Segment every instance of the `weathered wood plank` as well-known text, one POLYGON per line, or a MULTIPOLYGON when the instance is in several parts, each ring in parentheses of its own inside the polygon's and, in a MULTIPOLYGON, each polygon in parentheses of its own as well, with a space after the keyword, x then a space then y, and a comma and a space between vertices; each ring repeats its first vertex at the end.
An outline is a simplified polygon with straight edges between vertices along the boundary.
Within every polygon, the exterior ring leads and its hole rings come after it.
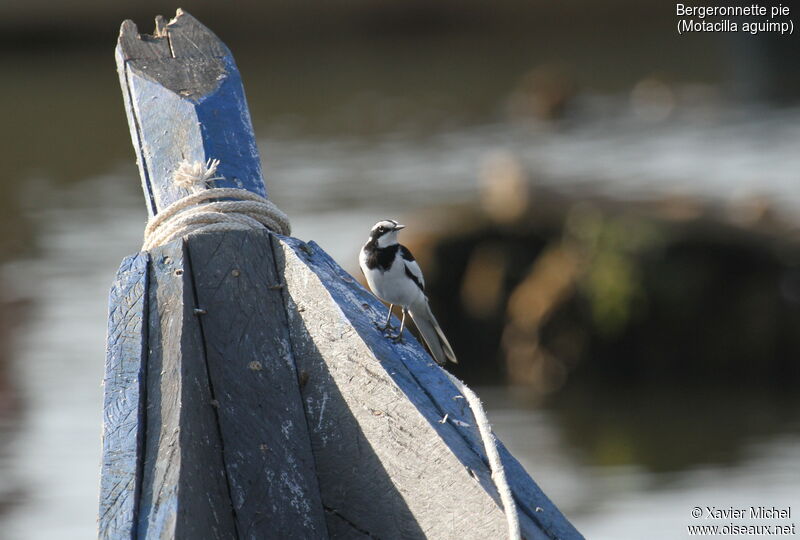
POLYGON ((110 291, 107 344, 106 369, 104 379, 104 397, 103 448, 98 535, 101 539, 134 538, 139 481, 137 475, 141 464, 141 450, 144 427, 142 420, 144 374, 143 370, 146 360, 146 321, 147 305, 146 299, 148 254, 141 253, 124 259, 110 291))
POLYGON ((240 538, 264 539, 327 538, 327 530, 289 337, 283 300, 281 279, 276 273, 269 233, 265 230, 189 237, 188 244, 198 304, 204 312, 200 318, 223 443, 225 465, 240 538))
POLYGON ((127 20, 122 23, 119 39, 117 54, 121 55, 123 61, 134 60, 156 59, 165 57, 170 55, 169 44, 167 40, 159 39, 159 32, 156 32, 156 36, 140 35, 137 30, 135 23, 131 20, 127 20))
POLYGON ((123 22, 116 51, 117 65, 134 146, 147 202, 148 212, 152 216, 171 203, 186 195, 187 191, 174 185, 171 177, 184 159, 190 162, 220 159, 218 173, 226 179, 214 182, 217 187, 238 187, 266 196, 258 151, 239 73, 232 55, 225 45, 209 30, 186 12, 178 10, 177 17, 165 25, 157 22, 157 36, 140 35, 135 25, 129 21, 123 22))
POLYGON ((203 58, 214 57, 221 58, 232 55, 229 50, 217 37, 212 31, 200 23, 193 17, 179 8, 176 13, 176 17, 164 27, 169 37, 170 47, 174 58, 189 58, 196 57, 203 58))
MULTIPOLYGON (((412 370, 440 370, 418 344, 408 342, 398 348, 373 327, 372 321, 381 318, 382 305, 341 270, 317 247, 281 237, 283 260, 279 260, 286 279, 292 338, 301 378, 306 381, 303 392, 323 502, 329 513, 329 531, 341 520, 376 537, 431 538, 504 538, 507 524, 488 468, 451 421, 441 422, 444 415, 414 376, 412 370)), ((534 522, 522 515, 523 532, 528 539, 547 538, 534 522)), ((463 411, 451 420, 465 419, 463 411)))
POLYGON ((223 539, 238 538, 223 465, 221 438, 213 405, 200 326, 195 314, 193 283, 182 240, 152 250, 148 292, 149 311, 148 340, 146 427, 137 530, 138 538, 196 538, 223 539))
MULTIPOLYGON (((310 242, 310 250, 318 256, 314 269, 323 277, 322 282, 327 284, 331 293, 340 305, 348 306, 369 304, 369 308, 365 308, 366 316, 358 310, 343 310, 348 318, 381 357, 397 355, 408 369, 411 376, 435 405, 437 413, 428 420, 437 421, 446 415, 457 432, 487 466, 488 460, 474 417, 460 393, 441 369, 435 366, 419 343, 412 338, 399 346, 385 339, 367 339, 380 334, 375 329, 373 322, 383 322, 386 307, 367 291, 358 285, 353 286, 354 279, 314 243, 310 242)), ((520 512, 552 538, 576 538, 581 536, 572 525, 542 491, 521 465, 498 439, 499 453, 520 512)))
MULTIPOLYGON (((387 354, 398 355, 416 382, 435 404, 438 413, 428 419, 437 422, 446 415, 457 432, 487 466, 488 461, 478 428, 469 408, 442 369, 432 363, 429 356, 416 340, 410 339, 398 347, 381 339, 368 341, 371 346, 376 345, 387 354), (384 351, 387 346, 393 351, 384 351)), ((525 523, 534 524, 552 538, 566 539, 581 538, 580 534, 543 492, 521 465, 498 439, 499 452, 511 489, 517 502, 524 534, 525 523)), ((311 247, 326 264, 316 267, 330 269, 326 282, 333 296, 339 299, 340 305, 346 299, 350 300, 343 305, 353 306, 353 300, 371 304, 366 321, 357 310, 344 310, 350 321, 357 321, 362 335, 375 336, 374 322, 382 321, 385 316, 385 307, 367 291, 358 285, 345 287, 340 284, 348 284, 353 278, 312 242, 311 247)))
MULTIPOLYGON (((443 372, 412 337, 399 346, 386 339, 372 324, 385 318, 385 308, 317 246, 282 237, 288 292, 297 309, 291 319, 299 368, 309 373, 304 393, 324 504, 333 508, 361 530, 386 532, 392 524, 380 522, 362 508, 359 492, 364 489, 371 501, 366 508, 374 508, 383 501, 391 507, 391 496, 376 494, 351 474, 346 486, 336 479, 355 453, 360 464, 366 448, 374 452, 413 511, 414 518, 426 534, 450 534, 455 531, 464 537, 502 537, 505 533, 505 521, 486 506, 479 509, 467 507, 488 497, 496 510, 500 503, 488 469, 486 456, 474 421, 464 401, 443 372), (473 475, 481 493, 463 488, 463 474, 473 475), (476 516, 484 516, 498 528, 481 530, 476 524, 476 516), (400 441, 412 446, 419 455, 410 456, 400 441), (310 366, 301 366, 301 359, 311 357, 310 366), (443 445, 448 452, 437 453, 436 445, 443 445), (313 359, 324 356, 327 367, 313 359), (442 531, 450 514, 454 520, 442 531), (405 403, 412 405, 413 410, 404 410, 405 403), (408 483, 409 471, 416 480, 408 483)), ((501 454, 520 513, 521 528, 526 538, 582 538, 502 445, 501 454)))
MULTIPOLYGON (((146 322, 141 329, 149 346, 139 348, 138 377, 133 377, 136 350, 132 350, 121 388, 130 389, 113 418, 137 418, 129 434, 121 435, 120 468, 104 480, 104 498, 120 494, 119 501, 104 501, 109 517, 100 519, 113 538, 503 538, 507 528, 474 421, 450 382, 415 341, 396 346, 372 327, 386 309, 316 246, 258 231, 201 235, 153 250, 147 274, 137 265, 145 291, 126 300, 146 322)), ((229 50, 204 26, 181 10, 169 24, 157 17, 155 36, 141 36, 130 21, 123 23, 116 53, 120 79, 150 216, 187 193, 171 181, 179 162, 221 159, 219 187, 238 187, 266 195, 257 149, 238 71, 229 50)), ((521 512, 521 527, 526 538, 580 538, 507 452, 501 450, 521 512)))

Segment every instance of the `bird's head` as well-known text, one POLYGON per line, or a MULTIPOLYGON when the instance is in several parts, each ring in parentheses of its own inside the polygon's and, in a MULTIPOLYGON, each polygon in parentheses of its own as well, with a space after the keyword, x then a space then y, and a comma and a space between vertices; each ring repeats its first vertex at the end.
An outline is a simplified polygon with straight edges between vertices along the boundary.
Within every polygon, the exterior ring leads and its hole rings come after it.
POLYGON ((371 229, 369 240, 375 241, 378 247, 384 248, 398 243, 397 236, 398 232, 405 227, 394 220, 389 219, 377 222, 371 229))

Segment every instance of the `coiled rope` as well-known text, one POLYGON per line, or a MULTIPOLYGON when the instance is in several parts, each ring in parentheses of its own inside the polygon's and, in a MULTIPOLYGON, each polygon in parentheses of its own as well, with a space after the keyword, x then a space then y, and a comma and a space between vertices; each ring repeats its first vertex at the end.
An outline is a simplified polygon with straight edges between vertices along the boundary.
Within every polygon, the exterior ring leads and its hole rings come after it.
POLYGON ((178 186, 194 192, 176 201, 149 220, 145 230, 142 250, 148 250, 167 243, 176 238, 203 232, 255 229, 265 228, 283 235, 289 235, 291 230, 288 216, 273 203, 267 199, 247 190, 234 188, 209 188, 209 182, 222 179, 216 172, 220 162, 215 159, 204 163, 200 161, 192 163, 185 161, 179 165, 173 176, 173 182, 178 186))
POLYGON ((489 463, 492 479, 498 491, 506 518, 509 540, 521 540, 521 534, 517 507, 498 451, 498 445, 487 416, 479 398, 466 384, 445 370, 443 370, 450 380, 465 398, 474 416, 489 463))

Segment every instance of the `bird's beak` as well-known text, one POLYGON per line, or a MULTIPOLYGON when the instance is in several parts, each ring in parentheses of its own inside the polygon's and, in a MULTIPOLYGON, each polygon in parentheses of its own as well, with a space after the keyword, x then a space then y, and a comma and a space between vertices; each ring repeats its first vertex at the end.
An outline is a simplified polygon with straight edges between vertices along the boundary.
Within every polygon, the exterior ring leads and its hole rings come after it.
POLYGON ((394 227, 394 230, 400 230, 406 227, 403 225, 399 224, 394 227))

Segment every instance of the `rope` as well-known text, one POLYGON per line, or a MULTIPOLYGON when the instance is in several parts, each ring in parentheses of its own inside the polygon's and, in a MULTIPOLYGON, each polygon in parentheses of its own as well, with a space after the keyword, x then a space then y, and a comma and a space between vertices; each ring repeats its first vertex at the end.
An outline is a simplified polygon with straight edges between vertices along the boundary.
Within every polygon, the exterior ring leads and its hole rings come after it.
POLYGON ((148 221, 144 235, 143 250, 148 250, 167 243, 176 238, 203 232, 256 229, 265 228, 284 235, 290 235, 290 226, 288 217, 273 203, 267 199, 247 190, 234 188, 208 188, 208 182, 224 178, 215 174, 220 160, 209 160, 205 163, 199 161, 191 164, 184 160, 172 176, 176 186, 195 192, 176 201, 148 221))
POLYGON ((521 536, 517 506, 513 499, 512 492, 507 480, 498 449, 498 445, 487 416, 480 400, 476 394, 460 380, 445 370, 443 370, 452 382, 465 398, 470 407, 477 424, 481 438, 489 463, 492 478, 500 496, 507 522, 509 540, 521 540, 521 536))

